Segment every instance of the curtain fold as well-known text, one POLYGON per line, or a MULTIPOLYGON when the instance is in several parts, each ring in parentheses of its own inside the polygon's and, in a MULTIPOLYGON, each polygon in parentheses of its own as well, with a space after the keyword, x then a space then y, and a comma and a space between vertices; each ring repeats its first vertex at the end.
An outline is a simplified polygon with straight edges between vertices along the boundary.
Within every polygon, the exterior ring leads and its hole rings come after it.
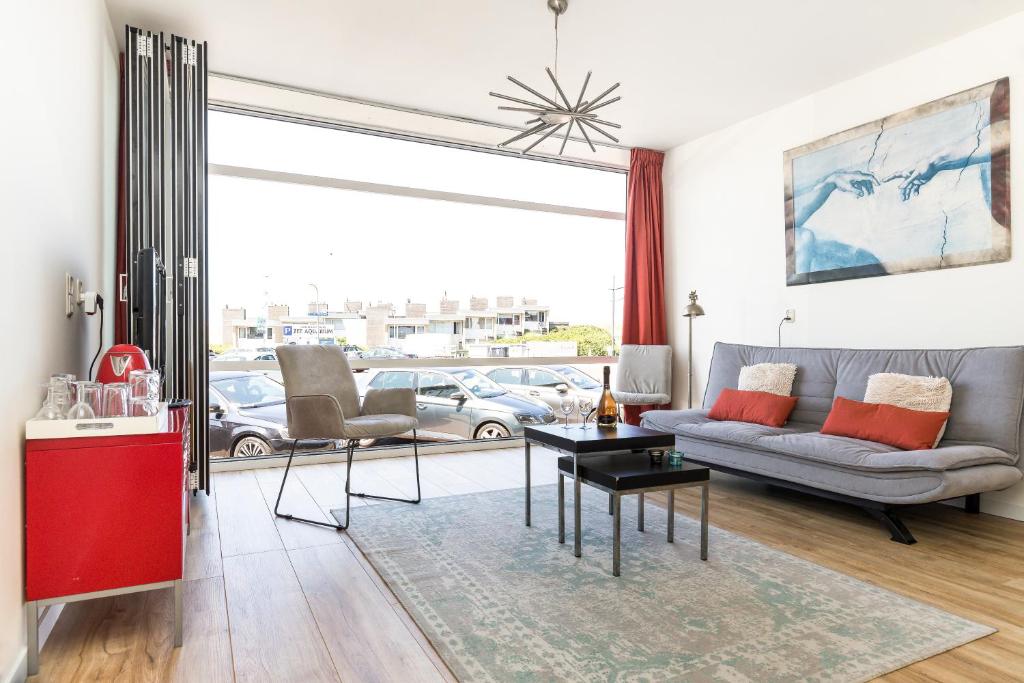
MULTIPOLYGON (((662 345, 667 343, 664 284, 663 194, 662 171, 664 153, 645 149, 633 149, 631 153, 626 210, 626 260, 623 314, 622 344, 662 345)), ((625 421, 630 424, 639 424, 639 414, 646 410, 668 406, 625 406, 625 421)))

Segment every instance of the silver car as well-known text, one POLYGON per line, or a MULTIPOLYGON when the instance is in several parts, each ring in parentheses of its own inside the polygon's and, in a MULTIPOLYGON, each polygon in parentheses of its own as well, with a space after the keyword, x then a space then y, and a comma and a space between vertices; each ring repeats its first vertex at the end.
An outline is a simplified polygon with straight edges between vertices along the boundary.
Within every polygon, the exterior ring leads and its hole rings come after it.
POLYGON ((367 385, 369 389, 402 388, 413 388, 417 395, 418 436, 425 439, 443 440, 506 438, 512 436, 522 436, 524 425, 538 425, 555 423, 556 418, 551 408, 542 401, 514 395, 473 368, 446 368, 442 369, 407 369, 384 370, 377 373, 367 385))
POLYGON ((602 392, 602 384, 590 376, 574 367, 566 365, 546 366, 496 367, 487 371, 487 376, 513 393, 521 396, 543 401, 554 410, 558 410, 563 398, 570 397, 578 401, 582 397, 592 398, 596 406, 602 392))

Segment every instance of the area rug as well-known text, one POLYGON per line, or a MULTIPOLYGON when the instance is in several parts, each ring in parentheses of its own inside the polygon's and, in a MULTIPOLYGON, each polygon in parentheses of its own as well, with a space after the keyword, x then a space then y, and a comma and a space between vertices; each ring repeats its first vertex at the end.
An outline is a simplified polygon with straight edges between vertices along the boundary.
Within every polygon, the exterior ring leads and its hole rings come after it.
POLYGON ((586 488, 583 497, 583 558, 572 555, 571 487, 567 492, 567 544, 557 543, 557 505, 554 485, 533 489, 533 527, 523 525, 523 489, 514 489, 425 500, 420 506, 393 504, 357 508, 348 532, 461 681, 737 681, 864 681, 995 632, 995 630, 712 527, 708 562, 699 561, 699 525, 677 513, 674 544, 666 543, 666 511, 649 503, 645 511, 646 533, 637 532, 635 498, 623 498, 621 577, 611 577, 611 525, 605 493, 586 488))

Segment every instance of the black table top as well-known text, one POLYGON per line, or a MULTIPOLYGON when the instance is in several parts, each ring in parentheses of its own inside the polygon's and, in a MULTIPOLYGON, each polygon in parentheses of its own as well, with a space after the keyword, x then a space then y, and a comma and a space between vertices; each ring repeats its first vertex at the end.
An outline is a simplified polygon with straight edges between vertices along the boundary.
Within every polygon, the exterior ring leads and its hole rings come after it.
MULTIPOLYGON (((709 468, 686 461, 676 465, 669 465, 667 455, 660 464, 654 464, 647 453, 629 454, 621 454, 594 455, 579 459, 578 470, 582 479, 613 491, 626 491, 663 486, 679 485, 709 480, 709 468)), ((563 472, 571 475, 573 471, 573 457, 568 455, 558 458, 558 468, 563 472)))
POLYGON ((561 425, 527 426, 524 431, 525 438, 529 441, 544 444, 571 453, 597 453, 620 450, 635 450, 653 448, 672 448, 675 443, 674 435, 637 426, 619 423, 615 429, 604 429, 592 424, 586 429, 578 425, 570 425, 568 429, 561 425))

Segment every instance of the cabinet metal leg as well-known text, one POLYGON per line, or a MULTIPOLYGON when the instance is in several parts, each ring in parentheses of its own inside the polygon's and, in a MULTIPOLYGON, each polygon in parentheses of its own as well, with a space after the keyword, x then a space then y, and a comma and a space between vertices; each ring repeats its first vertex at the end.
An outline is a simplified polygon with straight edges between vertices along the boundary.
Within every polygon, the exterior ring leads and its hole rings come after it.
POLYGON ((29 676, 36 675, 39 670, 39 613, 37 601, 31 601, 26 603, 27 641, 27 673, 29 676))
POLYGON ((667 542, 672 543, 674 542, 674 498, 675 490, 669 490, 668 493, 667 516, 667 542))
POLYGON ((612 496, 613 506, 613 553, 612 574, 616 577, 620 576, 620 555, 621 533, 621 496, 616 494, 612 496))
POLYGON ((173 591, 174 611, 174 647, 181 647, 183 643, 183 582, 181 579, 174 581, 173 591))
POLYGON ((708 548, 708 531, 709 485, 705 482, 701 487, 701 528, 700 551, 700 556, 701 560, 707 560, 708 548))
POLYGON ((531 446, 529 440, 525 444, 525 524, 527 527, 531 526, 531 446))
POLYGON ((564 482, 565 477, 559 472, 558 479, 558 542, 563 545, 565 541, 565 512, 564 507, 565 503, 564 482))
POLYGON ((638 493, 638 511, 637 515, 638 519, 638 531, 643 532, 644 530, 644 522, 645 502, 644 493, 638 493))
POLYGON ((573 481, 574 499, 574 557, 581 557, 581 484, 578 469, 578 456, 574 456, 574 477, 573 481))

